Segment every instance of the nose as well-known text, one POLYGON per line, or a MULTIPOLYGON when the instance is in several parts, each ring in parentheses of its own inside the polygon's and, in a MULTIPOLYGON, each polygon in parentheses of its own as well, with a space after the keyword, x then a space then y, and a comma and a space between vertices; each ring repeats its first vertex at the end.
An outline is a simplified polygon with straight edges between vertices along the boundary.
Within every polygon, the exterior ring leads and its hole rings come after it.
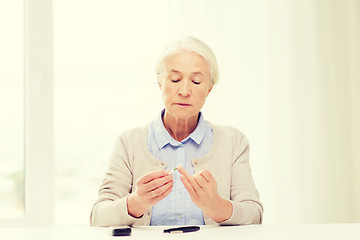
POLYGON ((179 88, 178 93, 183 96, 187 96, 191 94, 190 84, 188 80, 186 79, 184 79, 184 80, 180 82, 180 84, 179 88))

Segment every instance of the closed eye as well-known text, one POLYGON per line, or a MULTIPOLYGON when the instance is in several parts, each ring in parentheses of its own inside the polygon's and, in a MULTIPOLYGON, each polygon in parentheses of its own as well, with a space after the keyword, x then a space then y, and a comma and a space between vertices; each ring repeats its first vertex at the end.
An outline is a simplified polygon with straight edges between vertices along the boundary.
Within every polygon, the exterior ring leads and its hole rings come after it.
POLYGON ((176 83, 180 81, 182 77, 182 76, 181 72, 178 71, 173 69, 173 70, 170 71, 168 76, 171 82, 176 83))

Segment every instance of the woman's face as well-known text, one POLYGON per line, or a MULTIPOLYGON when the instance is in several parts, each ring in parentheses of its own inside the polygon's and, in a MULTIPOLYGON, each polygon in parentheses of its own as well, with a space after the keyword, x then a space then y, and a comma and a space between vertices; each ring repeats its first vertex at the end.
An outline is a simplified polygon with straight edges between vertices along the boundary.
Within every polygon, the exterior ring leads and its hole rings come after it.
POLYGON ((164 80, 159 84, 162 91, 162 95, 167 113, 178 119, 188 119, 197 115, 200 111, 205 102, 206 99, 212 88, 211 77, 208 65, 203 57, 193 52, 184 51, 172 56, 168 61, 166 67, 166 75, 164 80))

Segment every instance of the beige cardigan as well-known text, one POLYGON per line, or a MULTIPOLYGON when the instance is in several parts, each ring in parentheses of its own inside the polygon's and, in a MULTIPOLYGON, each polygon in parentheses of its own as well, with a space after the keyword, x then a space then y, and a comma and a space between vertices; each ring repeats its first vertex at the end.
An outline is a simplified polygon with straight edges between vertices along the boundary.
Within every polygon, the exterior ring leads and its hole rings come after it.
MULTIPOLYGON (((157 159, 150 153, 147 143, 147 134, 150 124, 144 127, 132 129, 122 134, 117 141, 103 182, 99 190, 99 194, 98 199, 94 205, 91 214, 90 221, 92 226, 149 225, 151 217, 151 209, 140 218, 134 218, 127 213, 127 196, 136 190, 136 181, 142 176, 152 171, 160 170, 166 168, 166 163, 157 159)), ((210 150, 205 156, 191 160, 196 173, 203 169, 209 170, 212 174, 217 182, 219 195, 231 201, 233 208, 233 213, 231 218, 219 224, 224 225, 257 224, 261 223, 263 210, 259 195, 254 183, 249 163, 249 146, 246 137, 239 131, 232 127, 218 126, 209 123, 213 130, 213 144, 210 150)), ((208 216, 204 216, 205 224, 218 224, 208 216)))

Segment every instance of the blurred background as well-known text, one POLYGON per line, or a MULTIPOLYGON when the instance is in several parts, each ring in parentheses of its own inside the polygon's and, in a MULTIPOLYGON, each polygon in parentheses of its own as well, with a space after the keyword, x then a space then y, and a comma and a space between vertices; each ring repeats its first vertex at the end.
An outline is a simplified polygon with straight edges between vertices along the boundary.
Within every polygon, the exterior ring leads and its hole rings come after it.
POLYGON ((91 208, 97 197, 97 191, 105 172, 116 137, 124 130, 143 125, 154 119, 163 108, 160 91, 156 83, 155 66, 160 53, 169 42, 185 36, 194 36, 206 42, 214 51, 220 67, 220 80, 211 93, 203 110, 205 119, 214 123, 234 126, 246 134, 250 143, 250 161, 254 178, 264 205, 264 224, 291 223, 327 223, 360 222, 360 0, 153 0, 120 1, 116 0, 42 0, 12 1, 0 0, 0 225, 77 225, 88 225, 91 208), (30 114, 27 106, 26 64, 28 51, 26 35, 30 31, 47 31, 51 34, 50 49, 39 46, 39 51, 52 52, 50 73, 36 84, 47 86, 51 112, 49 136, 53 140, 44 143, 39 148, 51 150, 51 157, 37 159, 36 165, 27 152, 29 148, 25 140, 29 129, 26 114, 30 114), (49 206, 42 208, 27 204, 27 194, 34 194, 31 187, 36 180, 27 180, 29 175, 38 180, 44 190, 35 193, 48 199, 49 206), (29 29, 26 21, 27 11, 44 12, 52 17, 45 30, 35 24, 29 29), (43 211, 52 212, 42 221, 36 221, 43 211), (21 221, 29 212, 37 212, 27 221, 21 221), (51 3, 49 8, 44 8, 42 2, 51 3))

